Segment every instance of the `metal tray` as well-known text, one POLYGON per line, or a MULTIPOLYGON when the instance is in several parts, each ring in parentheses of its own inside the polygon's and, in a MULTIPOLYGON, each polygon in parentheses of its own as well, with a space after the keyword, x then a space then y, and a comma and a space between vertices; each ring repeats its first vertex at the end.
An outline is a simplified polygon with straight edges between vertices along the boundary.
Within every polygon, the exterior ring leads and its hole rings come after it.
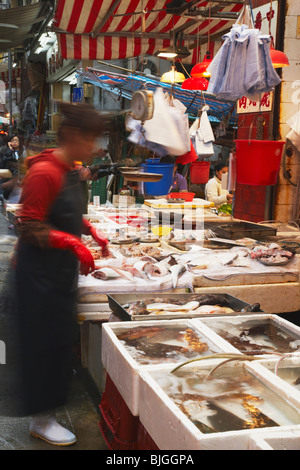
MULTIPOLYGON (((240 315, 243 308, 249 306, 250 304, 228 294, 212 294, 225 299, 229 302, 229 307, 235 312, 227 313, 212 314, 198 313, 183 313, 180 315, 177 313, 173 315, 169 314, 159 315, 155 314, 131 316, 123 306, 134 301, 146 299, 150 297, 158 297, 163 299, 184 300, 186 303, 189 302, 192 296, 198 294, 187 293, 183 294, 170 292, 146 292, 148 293, 112 294, 107 294, 109 306, 114 315, 121 320, 126 321, 162 320, 186 318, 215 317, 240 315)), ((257 313, 255 312, 249 312, 250 314, 257 313)), ((258 312, 263 312, 260 308, 258 312)), ((247 315, 248 311, 242 315, 247 315)))
POLYGON ((222 238, 235 239, 247 237, 252 238, 259 240, 262 238, 270 236, 276 236, 277 232, 277 228, 268 227, 264 225, 247 222, 229 222, 225 224, 220 224, 216 225, 212 223, 208 224, 218 237, 222 238))

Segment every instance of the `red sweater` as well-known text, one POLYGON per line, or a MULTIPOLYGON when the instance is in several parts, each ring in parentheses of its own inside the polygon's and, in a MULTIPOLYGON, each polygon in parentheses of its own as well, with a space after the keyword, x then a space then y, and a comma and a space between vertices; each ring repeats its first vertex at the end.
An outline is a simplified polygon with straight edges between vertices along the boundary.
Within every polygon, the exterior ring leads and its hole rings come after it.
POLYGON ((64 184, 64 177, 72 168, 60 160, 55 155, 55 149, 48 149, 37 155, 26 159, 26 163, 28 170, 23 182, 23 188, 20 202, 21 208, 17 215, 17 222, 16 226, 20 241, 32 244, 41 248, 49 248, 49 231, 56 228, 50 226, 48 220, 51 208, 59 193, 64 184))
POLYGON ((71 170, 69 166, 55 157, 55 149, 48 149, 37 155, 26 159, 26 163, 28 170, 23 182, 23 188, 20 203, 22 206, 18 216, 23 222, 31 220, 47 221, 50 208, 58 195, 64 183, 64 177, 67 172, 71 170))

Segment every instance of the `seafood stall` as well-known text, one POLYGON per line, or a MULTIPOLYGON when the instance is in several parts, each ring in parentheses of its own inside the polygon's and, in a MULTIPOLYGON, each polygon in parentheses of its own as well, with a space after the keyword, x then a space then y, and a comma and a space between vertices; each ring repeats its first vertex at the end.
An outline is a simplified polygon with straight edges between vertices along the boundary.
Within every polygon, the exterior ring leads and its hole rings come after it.
POLYGON ((199 229, 193 229, 193 216, 187 228, 172 223, 169 227, 162 224, 156 214, 136 208, 101 207, 92 209, 85 215, 110 241, 111 256, 105 259, 91 238, 83 236, 83 241, 93 254, 96 269, 91 275, 79 277, 77 317, 81 327, 82 363, 88 370, 102 396, 99 406, 101 431, 110 449, 150 449, 173 450, 208 449, 260 449, 284 446, 278 436, 284 436, 285 446, 298 447, 293 436, 300 434, 299 352, 300 328, 277 315, 300 310, 299 267, 298 246, 291 237, 279 237, 276 228, 221 218, 215 223, 212 211, 199 229))
MULTIPOLYGON (((199 293, 207 292, 214 293, 223 292, 225 285, 227 293, 252 304, 256 302, 255 295, 259 299, 262 309, 275 314, 300 310, 299 267, 299 256, 288 240, 284 242, 268 242, 268 238, 276 240, 276 230, 262 225, 247 223, 238 223, 235 233, 243 238, 233 240, 232 232, 234 221, 227 225, 205 224, 203 230, 179 229, 174 226, 157 225, 150 219, 132 210, 131 215, 128 213, 104 211, 89 217, 102 232, 110 239, 112 257, 108 259, 101 259, 99 247, 93 246, 93 241, 85 240, 94 255, 97 270, 89 276, 81 276, 79 282, 79 301, 81 313, 95 312, 97 303, 108 305, 106 293, 140 292, 159 292, 171 290, 199 293), (264 241, 257 241, 246 236, 251 234, 259 236, 264 241), (273 295, 279 287, 282 295, 273 295), (229 234, 226 239, 226 228, 229 234)), ((111 310, 107 308, 107 320, 111 310)), ((102 305, 99 311, 104 312, 102 305)))
MULTIPOLYGON (((278 236, 274 227, 238 224, 238 237, 225 233, 226 228, 232 230, 235 220, 231 218, 225 228, 227 218, 219 218, 213 212, 209 213, 200 230, 195 230, 191 224, 186 229, 175 224, 174 209, 170 212, 170 226, 165 226, 154 211, 129 207, 125 208, 101 207, 86 215, 110 240, 111 258, 103 259, 100 251, 87 236, 84 241, 94 254, 96 272, 79 278, 78 319, 81 326, 82 352, 82 364, 88 370, 103 398, 100 405, 102 430, 105 439, 114 428, 113 442, 107 444, 112 448, 154 448, 167 449, 170 443, 162 439, 148 422, 151 417, 139 412, 139 397, 153 394, 154 403, 158 400, 158 412, 164 413, 160 400, 169 404, 166 412, 168 416, 170 406, 178 435, 191 428, 187 435, 191 436, 194 448, 226 446, 225 441, 238 433, 241 448, 268 445, 257 438, 267 427, 267 440, 270 436, 269 427, 274 434, 279 425, 270 425, 272 419, 264 410, 260 410, 261 415, 266 415, 266 427, 245 430, 235 429, 208 434, 203 433, 204 426, 215 428, 205 419, 201 432, 188 416, 183 416, 165 396, 157 382, 152 388, 152 369, 169 368, 171 359, 174 368, 180 361, 173 356, 177 350, 183 352, 179 357, 182 361, 197 357, 227 354, 244 356, 249 353, 236 347, 240 343, 247 346, 247 334, 237 333, 239 341, 225 337, 206 322, 223 325, 227 318, 235 318, 237 322, 243 316, 279 314, 300 310, 299 256, 288 235, 278 236), (193 330, 192 335, 184 333, 184 341, 173 341, 169 330, 166 345, 157 334, 157 328, 174 325, 186 325, 193 330), (138 352, 143 358, 151 351, 151 356, 147 364, 141 364, 134 353, 139 336, 144 338, 138 352), (204 342, 206 345, 201 353, 187 352, 191 344, 196 345, 204 342), (126 339, 126 326, 141 328, 126 339), (144 333, 151 327, 151 344, 147 343, 144 333), (166 357, 162 362, 155 356, 158 350, 166 357), (122 431, 116 430, 120 417, 124 424, 122 431), (117 338, 114 328, 118 328, 124 339, 117 338), (194 329, 201 330, 201 338, 195 336, 194 329), (114 403, 120 403, 120 410, 114 410, 114 403), (129 439, 128 433, 131 428, 132 434, 129 439)), ((293 432, 298 424, 285 418, 278 423, 283 432, 293 432)), ((284 400, 280 393, 275 403, 283 404, 284 400)), ((242 374, 247 364, 243 361, 239 366, 242 374)), ((291 348, 277 354, 291 354, 291 348)), ((229 371, 239 365, 228 364, 229 371)), ((268 351, 263 357, 275 357, 268 351)), ((182 449, 185 438, 176 448, 182 449)), ((257 366, 249 360, 250 369, 257 366)), ((218 361, 207 357, 208 361, 218 361)), ((298 341, 298 332, 294 341, 298 341)))
POLYGON ((299 445, 295 438, 300 432, 299 354, 300 328, 275 315, 250 313, 224 317, 220 322, 217 317, 190 319, 107 323, 103 325, 103 337, 102 360, 107 372, 107 387, 100 403, 100 427, 111 449, 209 450, 216 449, 246 450, 251 449, 276 449, 283 445, 279 437, 283 436, 286 448, 297 449, 299 445), (126 416, 127 428, 121 430, 117 423, 118 412, 126 416), (118 395, 122 400, 122 409, 116 410, 114 404, 118 395), (108 426, 112 432, 108 433, 108 426))

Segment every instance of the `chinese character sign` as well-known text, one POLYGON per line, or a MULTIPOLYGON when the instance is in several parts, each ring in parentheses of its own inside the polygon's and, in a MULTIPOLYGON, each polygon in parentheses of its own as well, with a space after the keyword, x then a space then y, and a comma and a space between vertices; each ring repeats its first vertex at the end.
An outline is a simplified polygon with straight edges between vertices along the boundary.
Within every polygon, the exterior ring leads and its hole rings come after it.
POLYGON ((237 101, 237 113, 239 114, 246 113, 265 112, 270 111, 272 110, 273 96, 273 92, 265 92, 267 93, 263 93, 260 100, 254 101, 246 97, 243 97, 237 101))

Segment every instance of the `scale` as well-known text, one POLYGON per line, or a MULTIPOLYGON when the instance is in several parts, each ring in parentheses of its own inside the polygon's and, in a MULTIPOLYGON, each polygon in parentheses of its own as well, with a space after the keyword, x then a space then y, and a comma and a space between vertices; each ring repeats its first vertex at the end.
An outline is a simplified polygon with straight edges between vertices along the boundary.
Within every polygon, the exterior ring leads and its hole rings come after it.
POLYGON ((131 114, 133 118, 141 121, 142 123, 146 120, 152 119, 154 111, 154 106, 153 91, 145 90, 139 90, 134 93, 132 97, 131 108, 131 114))

